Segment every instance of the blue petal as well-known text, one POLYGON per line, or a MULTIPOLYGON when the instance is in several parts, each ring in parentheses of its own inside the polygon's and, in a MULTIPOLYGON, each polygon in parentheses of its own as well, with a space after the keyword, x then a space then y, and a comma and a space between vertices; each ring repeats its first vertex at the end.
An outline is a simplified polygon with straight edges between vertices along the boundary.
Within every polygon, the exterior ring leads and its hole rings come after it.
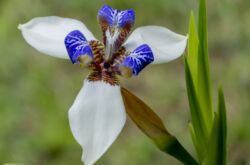
POLYGON ((82 55, 87 55, 93 58, 92 50, 83 34, 79 31, 77 30, 75 30, 71 32, 65 37, 65 41, 64 42, 69 56, 73 64, 77 63, 78 57, 82 55))
POLYGON ((126 10, 120 10, 114 9, 107 5, 103 5, 100 9, 98 13, 98 17, 100 25, 101 25, 103 36, 103 42, 106 46, 111 44, 113 52, 110 53, 112 53, 118 50, 128 36, 134 24, 135 20, 135 13, 132 9, 126 10))
POLYGON ((99 10, 98 15, 98 16, 101 21, 100 23, 103 23, 104 20, 110 27, 118 26, 116 27, 122 28, 126 25, 130 25, 133 26, 135 19, 135 12, 132 10, 131 9, 127 10, 119 11, 121 10, 114 9, 111 7, 107 5, 105 5, 99 10))
POLYGON ((99 20, 100 19, 101 19, 107 23, 108 23, 109 26, 113 26, 114 19, 117 13, 117 10, 115 10, 111 7, 107 5, 103 5, 105 6, 102 6, 98 13, 99 20))
POLYGON ((117 24, 119 28, 124 28, 122 27, 131 26, 131 28, 134 24, 135 20, 135 12, 133 10, 129 9, 129 10, 120 11, 117 16, 117 20, 118 20, 117 24))
POLYGON ((134 75, 138 75, 141 70, 149 64, 154 61, 154 57, 151 48, 146 44, 144 44, 138 47, 131 53, 126 57, 121 65, 129 68, 132 70, 134 75))

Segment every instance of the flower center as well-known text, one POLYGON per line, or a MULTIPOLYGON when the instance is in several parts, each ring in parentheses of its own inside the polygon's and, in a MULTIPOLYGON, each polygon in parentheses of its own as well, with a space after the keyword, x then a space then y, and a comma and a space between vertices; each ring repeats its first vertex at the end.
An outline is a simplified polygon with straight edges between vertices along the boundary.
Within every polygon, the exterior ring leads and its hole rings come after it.
POLYGON ((136 46, 134 50, 127 51, 122 45, 129 35, 135 21, 135 13, 132 9, 126 10, 117 10, 110 7, 110 6, 105 5, 98 11, 98 20, 101 27, 102 32, 103 36, 103 42, 91 40, 90 42, 79 30, 74 30, 68 34, 65 38, 65 45, 70 58, 73 64, 78 64, 86 66, 92 69, 92 71, 88 78, 91 81, 104 81, 112 85, 119 85, 117 75, 120 75, 124 77, 130 77, 133 75, 138 75, 141 70, 150 63, 154 60, 153 54, 151 49, 148 45, 143 42, 136 46))
POLYGON ((126 49, 123 46, 114 53, 112 53, 109 59, 105 59, 106 55, 105 47, 103 43, 99 41, 92 41, 88 44, 91 46, 93 55, 93 59, 89 66, 92 70, 92 71, 88 77, 89 80, 92 81, 100 81, 100 80, 108 83, 112 85, 118 85, 119 83, 117 76, 117 75, 121 75, 121 72, 119 67, 120 65, 123 61, 126 56, 125 51, 126 53, 126 49))

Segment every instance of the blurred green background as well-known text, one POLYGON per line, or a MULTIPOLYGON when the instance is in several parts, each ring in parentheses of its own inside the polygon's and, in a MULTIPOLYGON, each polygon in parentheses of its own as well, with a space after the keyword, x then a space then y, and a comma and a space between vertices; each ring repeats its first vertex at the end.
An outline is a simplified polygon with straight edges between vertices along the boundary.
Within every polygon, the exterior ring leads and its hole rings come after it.
MULTIPOLYGON (((73 18, 83 21, 93 32, 98 37, 102 37, 96 18, 97 11, 104 4, 108 4, 116 8, 122 9, 133 8, 136 12, 136 27, 151 24, 165 26, 181 34, 186 34, 188 30, 188 22, 190 10, 197 11, 198 0, 160 0, 156 1, 148 0, 128 0, 106 1, 98 0, 94 1, 84 0, 0 0, 0 164, 7 163, 19 163, 33 165, 66 165, 70 164, 81 165, 80 157, 82 152, 80 147, 73 138, 69 129, 67 114, 69 108, 82 85, 83 79, 88 72, 66 60, 58 59, 40 54, 26 43, 17 29, 18 24, 27 22, 34 17, 54 15, 73 18)), ((250 56, 250 18, 250 0, 208 0, 208 7, 209 47, 214 96, 216 102, 216 88, 219 83, 223 84, 227 106, 229 132, 228 139, 228 160, 230 165, 250 165, 250 159, 250 56)), ((121 80, 122 84, 139 96, 159 114, 167 127, 193 155, 195 155, 186 123, 190 120, 185 84, 183 58, 167 64, 150 66, 137 77, 121 80)), ((182 163, 159 151, 145 135, 128 119, 126 125, 121 134, 108 151, 96 164, 101 165, 162 165, 166 164, 177 165, 182 163)))

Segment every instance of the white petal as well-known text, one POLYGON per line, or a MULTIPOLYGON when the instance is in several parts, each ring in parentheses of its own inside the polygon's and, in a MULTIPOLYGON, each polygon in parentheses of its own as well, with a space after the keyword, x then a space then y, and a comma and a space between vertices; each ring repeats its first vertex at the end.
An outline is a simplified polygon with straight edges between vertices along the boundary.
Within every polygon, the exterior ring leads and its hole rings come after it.
POLYGON ((83 148, 83 152, 82 161, 87 165, 91 165, 97 161, 104 153, 109 147, 117 137, 122 129, 125 123, 126 117, 123 101, 120 90, 120 86, 113 86, 104 82, 99 81, 97 82, 92 82, 85 80, 83 87, 76 98, 76 99, 69 111, 69 119, 71 130, 74 136, 77 141, 83 148))
POLYGON ((152 50, 154 55, 154 64, 167 62, 175 59, 182 55, 186 47, 187 39, 187 37, 178 34, 173 32, 166 28, 158 26, 143 26, 145 27, 140 27, 135 30, 129 37, 123 46, 125 46, 127 50, 132 51, 137 47, 143 44, 148 44, 152 50))
POLYGON ((22 25, 17 26, 22 32, 24 39, 33 47, 39 51, 48 55, 61 58, 69 59, 67 51, 64 44, 64 40, 67 34, 72 31, 74 30, 78 30, 82 32, 88 41, 89 40, 95 40, 95 37, 93 35, 87 28, 84 24, 79 21, 73 19, 54 16, 51 16, 47 17, 41 17, 35 18, 28 22, 22 25))

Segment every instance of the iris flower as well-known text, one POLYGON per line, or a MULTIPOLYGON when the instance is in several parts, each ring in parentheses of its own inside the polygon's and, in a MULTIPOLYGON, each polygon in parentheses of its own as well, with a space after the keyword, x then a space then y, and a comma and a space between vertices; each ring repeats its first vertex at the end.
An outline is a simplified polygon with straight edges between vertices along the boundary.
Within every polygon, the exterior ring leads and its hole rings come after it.
POLYGON ((85 79, 82 87, 68 113, 70 127, 74 137, 83 149, 82 161, 87 165, 92 165, 102 156, 118 136, 124 126, 126 119, 126 112, 119 82, 119 76, 127 77, 136 76, 150 63, 154 64, 163 63, 176 59, 183 53, 186 46, 186 37, 175 33, 161 26, 144 26, 137 28, 131 33, 135 20, 135 13, 132 9, 126 10, 120 10, 114 9, 107 5, 103 5, 100 9, 97 16, 103 35, 102 41, 96 39, 84 24, 77 20, 54 16, 33 18, 30 22, 18 26, 23 36, 27 43, 42 53, 56 57, 70 59, 73 64, 77 64, 90 68, 91 72, 85 79))

